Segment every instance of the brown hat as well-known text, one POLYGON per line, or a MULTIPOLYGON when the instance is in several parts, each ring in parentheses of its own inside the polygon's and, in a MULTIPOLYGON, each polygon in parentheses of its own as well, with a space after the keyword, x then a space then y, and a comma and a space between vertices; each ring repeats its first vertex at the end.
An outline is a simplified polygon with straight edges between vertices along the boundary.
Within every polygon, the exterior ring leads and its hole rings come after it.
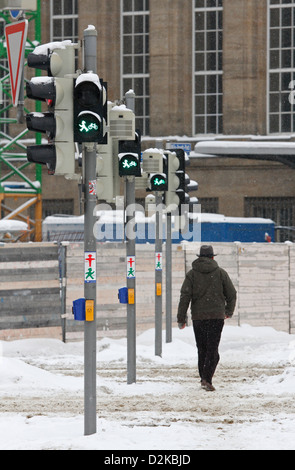
POLYGON ((196 256, 201 257, 208 257, 210 258, 216 256, 213 251, 213 247, 210 245, 204 245, 200 247, 200 254, 196 256))

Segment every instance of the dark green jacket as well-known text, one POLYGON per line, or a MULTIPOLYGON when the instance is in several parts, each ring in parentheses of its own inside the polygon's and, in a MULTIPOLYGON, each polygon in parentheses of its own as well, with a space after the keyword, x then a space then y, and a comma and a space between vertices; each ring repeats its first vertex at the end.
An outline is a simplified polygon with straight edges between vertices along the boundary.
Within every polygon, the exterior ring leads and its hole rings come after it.
POLYGON ((177 317, 178 323, 185 323, 189 305, 191 302, 191 308, 192 320, 223 319, 227 316, 231 317, 233 315, 236 303, 236 291, 227 273, 224 269, 220 268, 215 260, 205 257, 200 257, 192 263, 192 268, 187 274, 182 286, 181 291, 177 317))

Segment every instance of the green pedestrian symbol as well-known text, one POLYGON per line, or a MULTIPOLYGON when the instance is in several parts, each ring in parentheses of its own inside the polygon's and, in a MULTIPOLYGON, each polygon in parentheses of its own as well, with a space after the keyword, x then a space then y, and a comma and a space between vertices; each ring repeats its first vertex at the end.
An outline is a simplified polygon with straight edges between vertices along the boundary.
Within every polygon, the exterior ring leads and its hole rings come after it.
POLYGON ((89 278, 93 280, 94 280, 94 274, 95 274, 93 270, 91 269, 93 268, 89 268, 87 272, 86 273, 86 280, 89 278))
POLYGON ((135 273, 133 268, 131 267, 129 270, 127 275, 131 277, 135 277, 135 273))

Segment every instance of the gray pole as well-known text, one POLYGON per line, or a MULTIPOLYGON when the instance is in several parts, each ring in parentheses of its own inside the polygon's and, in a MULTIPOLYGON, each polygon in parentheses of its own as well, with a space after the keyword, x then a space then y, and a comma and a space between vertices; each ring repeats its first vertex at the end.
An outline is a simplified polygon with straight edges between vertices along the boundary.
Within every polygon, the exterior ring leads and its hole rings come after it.
POLYGON ((171 298, 172 292, 172 244, 171 221, 171 213, 167 213, 166 216, 167 231, 166 244, 166 253, 165 251, 166 259, 166 343, 172 342, 172 296, 171 298))
MULTIPOLYGON (((85 301, 92 301, 93 311, 93 317, 87 317, 91 319, 84 322, 84 423, 85 435, 96 434, 96 273, 94 282, 86 282, 86 274, 84 277, 84 291, 85 301)), ((96 196, 95 191, 90 190, 96 180, 96 148, 95 144, 83 144, 84 174, 84 192, 85 196, 84 215, 84 244, 85 258, 89 256, 94 257, 96 262, 96 242, 93 231, 95 221, 94 212, 96 204, 96 196)), ((97 35, 97 31, 91 28, 84 30, 84 58, 86 71, 92 71, 96 74, 97 64, 97 46, 96 41, 97 35)))
MULTIPOLYGON (((156 210, 156 228, 155 251, 155 317, 155 355, 162 357, 162 238, 163 234, 162 225, 162 192, 155 192, 156 210), (159 260, 158 256, 161 255, 161 269, 157 269, 157 263, 159 260)), ((163 150, 163 141, 159 139, 156 143, 156 147, 163 150)))
MULTIPOLYGON (((126 199, 126 250, 127 272, 127 286, 128 292, 127 315, 127 384, 131 384, 136 382, 136 277, 136 263, 135 259, 136 247, 135 232, 134 234, 135 224, 135 176, 127 176, 125 181, 126 199), (134 276, 131 274, 133 269, 134 267, 134 276)), ((135 94, 130 91, 125 96, 126 107, 134 112, 135 108, 135 94)))
POLYGON ((24 70, 22 70, 22 75, 20 89, 18 101, 17 110, 17 122, 21 124, 24 123, 25 118, 24 117, 24 70))
POLYGON ((61 286, 61 312, 62 334, 62 340, 65 344, 66 340, 66 320, 65 316, 66 312, 66 274, 67 276, 66 267, 66 256, 67 246, 63 242, 60 244, 61 266, 61 275, 60 273, 61 282, 60 280, 61 286))
POLYGON ((155 251, 155 356, 162 356, 162 231, 162 196, 161 192, 155 192, 156 202, 156 228, 155 251))

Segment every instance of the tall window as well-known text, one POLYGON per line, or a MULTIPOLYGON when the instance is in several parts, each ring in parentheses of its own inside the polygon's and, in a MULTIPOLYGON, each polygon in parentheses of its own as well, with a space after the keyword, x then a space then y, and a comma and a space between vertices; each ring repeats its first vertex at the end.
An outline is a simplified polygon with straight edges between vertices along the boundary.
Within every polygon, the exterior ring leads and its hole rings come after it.
POLYGON ((194 83, 193 87, 194 91, 193 107, 194 119, 194 134, 221 134, 223 131, 222 106, 222 37, 223 33, 222 20, 223 13, 222 0, 194 0, 194 43, 193 47, 194 53, 193 57, 194 83))
POLYGON ((122 20, 121 29, 121 92, 122 96, 131 89, 135 92, 136 96, 135 105, 136 125, 143 135, 149 135, 149 124, 150 120, 149 115, 149 0, 121 0, 121 16, 122 20))
POLYGON ((51 41, 73 40, 73 42, 78 42, 78 0, 50 0, 50 10, 51 26, 50 31, 51 41))
POLYGON ((269 33, 268 48, 268 133, 289 133, 295 131, 295 102, 293 90, 295 90, 295 1, 287 0, 268 0, 268 29, 269 33))
POLYGON ((223 124, 222 101, 223 97, 222 82, 222 76, 223 72, 222 63, 223 11, 222 0, 193 0, 194 7, 193 18, 194 18, 193 57, 194 82, 193 87, 194 93, 193 102, 194 124, 194 134, 217 134, 223 132, 223 124))

